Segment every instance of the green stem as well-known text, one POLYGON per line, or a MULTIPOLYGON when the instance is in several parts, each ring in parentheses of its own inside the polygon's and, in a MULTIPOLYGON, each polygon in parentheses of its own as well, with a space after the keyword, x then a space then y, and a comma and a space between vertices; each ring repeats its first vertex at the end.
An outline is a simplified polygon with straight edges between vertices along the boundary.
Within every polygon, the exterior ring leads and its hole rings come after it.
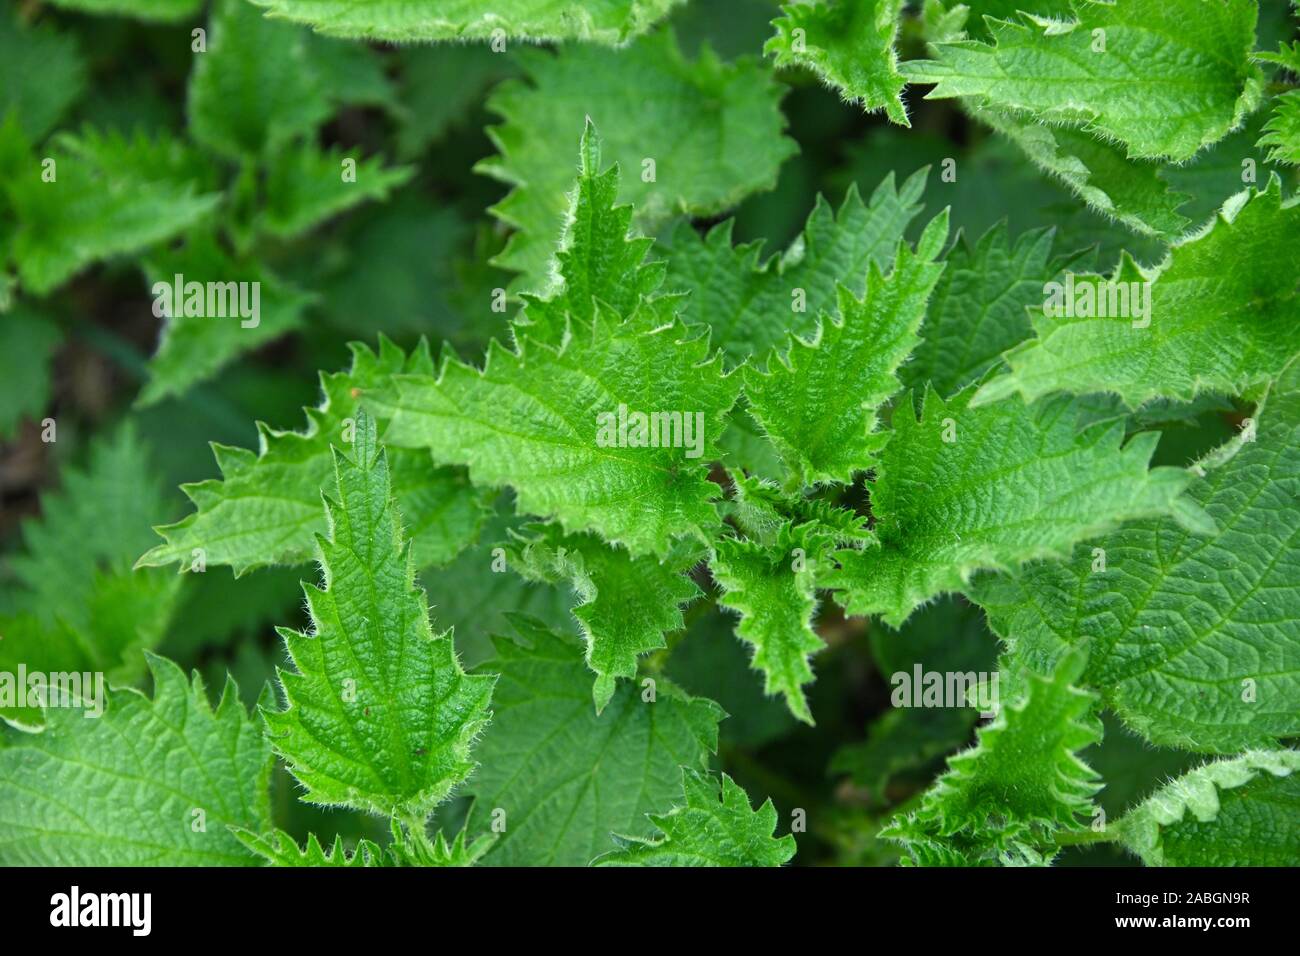
POLYGON ((1113 842, 1118 838, 1113 828, 1109 827, 1101 831, 1090 830, 1073 831, 1057 834, 1055 841, 1058 846, 1070 846, 1089 845, 1108 842, 1113 842))

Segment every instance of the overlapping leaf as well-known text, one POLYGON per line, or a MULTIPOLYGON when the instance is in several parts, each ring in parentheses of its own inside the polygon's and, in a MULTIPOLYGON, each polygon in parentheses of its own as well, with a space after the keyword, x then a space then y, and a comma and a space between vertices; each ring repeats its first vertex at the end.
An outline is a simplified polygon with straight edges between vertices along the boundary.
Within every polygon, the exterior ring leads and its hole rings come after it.
POLYGON ((1035 558, 1065 556, 1076 542, 1101 534, 1125 520, 1173 513, 1185 522, 1206 522, 1194 507, 1178 499, 1192 476, 1175 468, 1146 469, 1158 436, 1143 434, 1124 444, 1124 425, 1116 421, 1079 428, 1082 405, 1060 398, 1028 407, 1007 403, 971 409, 972 386, 945 402, 933 389, 925 395, 919 420, 906 399, 893 415, 893 433, 882 454, 871 496, 879 547, 835 553, 840 566, 818 580, 819 586, 838 589, 837 599, 850 614, 879 614, 896 627, 921 603, 943 592, 960 590, 975 570, 1014 567, 1035 558))
POLYGON ((272 763, 270 748, 241 705, 233 682, 227 682, 216 710, 212 710, 200 679, 187 682, 179 667, 164 658, 149 657, 155 692, 152 700, 131 689, 110 691, 105 712, 97 719, 87 719, 81 707, 52 707, 46 710, 46 729, 0 751, 0 862, 6 865, 99 867, 136 865, 243 866, 258 859, 231 833, 230 826, 261 832, 270 826, 269 778, 272 763))
POLYGON ((768 547, 746 539, 727 537, 717 540, 709 566, 721 589, 719 604, 740 614, 736 635, 753 647, 752 666, 763 673, 765 693, 783 695, 792 714, 807 724, 814 722, 802 687, 814 680, 809 658, 826 646, 811 626, 816 607, 815 586, 819 550, 806 526, 785 525, 768 547))
POLYGON ((361 416, 351 457, 335 451, 336 499, 327 503, 329 536, 317 537, 324 587, 304 586, 313 631, 309 633, 280 629, 295 670, 279 672, 285 708, 264 712, 272 744, 305 789, 302 800, 420 820, 468 776, 473 769, 470 745, 488 721, 493 679, 464 674, 448 632, 436 636, 431 630, 425 593, 414 585, 414 561, 395 506, 386 457, 377 440, 374 420, 361 416))
POLYGON ((649 329, 600 309, 591 323, 579 322, 559 347, 520 337, 516 352, 493 340, 481 370, 445 354, 437 373, 395 375, 392 390, 375 400, 391 418, 384 440, 405 448, 428 449, 439 463, 468 465, 473 482, 484 487, 514 487, 520 512, 558 519, 568 532, 593 531, 635 555, 667 553, 678 536, 706 539, 718 521, 713 501, 721 492, 708 478, 707 462, 716 457, 715 445, 738 388, 737 377, 723 375, 719 356, 710 357, 706 339, 689 339, 681 323, 649 329), (632 415, 647 417, 638 428, 632 415))
POLYGON ((370 0, 361 4, 348 0, 254 0, 273 15, 308 24, 323 33, 336 36, 394 41, 499 39, 592 41, 618 45, 647 30, 681 0, 505 0, 486 10, 478 0, 370 0))
POLYGON ((920 341, 918 334, 930 295, 945 266, 935 262, 947 242, 948 220, 946 212, 928 224, 914 251, 901 243, 888 278, 872 262, 862 298, 856 298, 842 285, 837 288, 838 306, 835 315, 823 314, 814 340, 792 337, 788 357, 771 362, 766 373, 747 365, 743 377, 750 411, 780 453, 790 474, 802 487, 825 482, 850 482, 856 472, 868 469, 885 436, 877 433, 878 410, 899 387, 896 371, 920 341))
POLYGON ((1147 271, 1127 257, 1108 280, 1097 276, 1075 277, 1073 295, 1062 287, 1056 318, 1042 313, 1034 318, 1036 336, 1005 355, 1011 372, 984 385, 974 404, 986 403, 1019 391, 1027 401, 1049 392, 1113 392, 1134 408, 1156 397, 1186 401, 1203 392, 1237 395, 1277 374, 1300 349, 1300 292, 1294 271, 1272 267, 1275 252, 1300 245, 1300 200, 1283 200, 1280 180, 1273 176, 1265 190, 1240 192, 1225 203, 1216 221, 1206 230, 1173 246, 1164 265, 1147 271))
POLYGON ((731 221, 720 224, 701 237, 688 225, 679 225, 666 242, 667 290, 691 292, 683 314, 688 325, 710 329, 713 344, 721 347, 733 363, 765 355, 770 348, 786 345, 789 333, 806 336, 813 331, 816 316, 836 310, 837 284, 843 284, 856 296, 862 296, 871 264, 887 269, 910 223, 919 213, 927 174, 922 170, 897 187, 892 173, 881 182, 865 205, 852 186, 837 213, 819 198, 801 236, 789 249, 760 263, 761 243, 731 246, 731 221))
POLYGON ((1078 828, 1092 805, 1092 798, 1100 786, 1095 774, 1077 754, 1100 739, 1100 727, 1091 713, 1095 696, 1074 686, 1082 670, 1082 656, 1064 659, 1051 677, 1031 676, 1022 699, 1003 703, 993 721, 979 730, 977 746, 950 759, 948 771, 927 791, 917 812, 896 819, 881 834, 903 843, 919 865, 1035 862, 1054 854, 1051 838, 1056 830, 1078 828))
POLYGON ((639 656, 666 646, 664 634, 683 628, 681 608, 701 595, 698 587, 686 573, 700 558, 698 546, 683 542, 663 563, 651 556, 636 558, 589 535, 566 535, 550 524, 518 540, 511 563, 513 570, 532 580, 569 584, 579 600, 573 611, 585 638, 587 665, 596 673, 593 696, 598 712, 608 704, 619 678, 635 677, 639 656))
MULTIPOLYGON (((305 432, 281 432, 259 424, 259 452, 219 445, 212 446, 224 477, 182 486, 197 510, 179 522, 156 529, 165 540, 138 559, 142 567, 179 563, 183 571, 192 569, 198 548, 206 564, 229 564, 238 574, 271 564, 306 562, 313 554, 313 536, 326 527, 319 496, 332 482, 331 445, 349 445, 362 395, 383 385, 396 372, 432 369, 427 351, 420 347, 408 358, 391 342, 382 338, 378 354, 360 345, 354 346, 351 371, 321 375, 324 398, 319 407, 306 410, 308 426, 305 432)), ((483 494, 470 487, 461 470, 434 467, 426 452, 388 449, 393 488, 411 535, 418 566, 448 561, 474 540, 488 513, 483 494)))
POLYGON ((940 395, 949 396, 982 377, 998 361, 1000 354, 1031 335, 1028 307, 1041 304, 1044 284, 1056 276, 1058 261, 1052 257, 1053 231, 1046 229, 1032 230, 1012 240, 1005 226, 994 226, 972 245, 962 236, 947 254, 943 273, 935 286, 921 331, 921 340, 898 375, 906 385, 921 390, 928 382, 940 395))
POLYGON ((529 619, 513 615, 512 621, 528 646, 503 638, 496 641, 497 656, 476 671, 500 675, 494 697, 494 718, 478 749, 481 767, 470 785, 477 798, 470 820, 471 833, 500 833, 484 864, 582 866, 611 847, 611 834, 649 835, 646 813, 667 813, 679 795, 680 768, 703 771, 717 744, 717 724, 724 714, 714 702, 685 695, 662 678, 649 687, 621 684, 602 713, 596 714, 591 703, 591 680, 579 647, 529 619))
POLYGON ((1125 722, 1153 742, 1226 755, 1300 735, 1300 716, 1294 703, 1300 696, 1300 508, 1300 363, 1293 363, 1240 438, 1202 463, 1187 496, 1204 508, 1214 525, 1203 533, 1192 533, 1167 518, 1135 522, 1076 549, 1070 562, 1035 564, 1014 575, 980 578, 970 591, 1023 662, 1042 673, 1071 647, 1086 645, 1091 652, 1085 682, 1101 691, 1125 722))
POLYGON ((564 222, 572 176, 571 156, 586 116, 601 130, 607 157, 626 171, 620 186, 619 198, 635 205, 640 224, 654 224, 679 211, 703 216, 721 212, 752 192, 773 187, 780 164, 794 151, 794 144, 781 134, 785 123, 779 110, 780 88, 762 65, 750 59, 724 64, 706 46, 695 61, 686 60, 671 32, 660 30, 619 51, 580 45, 564 47, 557 54, 527 50, 518 55, 529 81, 511 80, 497 88, 488 105, 506 121, 490 130, 500 155, 480 163, 477 169, 515 188, 492 212, 516 230, 496 263, 521 274, 517 285, 523 290, 541 290, 549 284, 549 263, 564 222))
POLYGON ((721 795, 713 776, 683 768, 683 802, 665 814, 649 814, 659 834, 650 838, 617 837, 620 848, 594 860, 596 866, 779 866, 789 861, 795 851, 795 838, 788 834, 778 839, 773 836, 777 826, 777 814, 770 798, 756 811, 752 809, 745 791, 724 773, 721 777, 721 795))
POLYGON ((775 56, 776 66, 803 65, 813 70, 826 82, 838 90, 846 101, 860 104, 869 112, 883 109, 891 121, 906 126, 910 125, 901 95, 904 81, 898 70, 894 45, 904 0, 817 0, 811 3, 793 3, 782 7, 783 17, 773 21, 777 34, 764 46, 764 53, 775 56))
POLYGON ((1121 843, 1149 866, 1293 866, 1300 852, 1300 831, 1295 824, 1300 805, 1300 752, 1292 750, 1252 750, 1234 758, 1215 761, 1191 771, 1167 784, 1115 824, 1121 843))
POLYGON ((1069 21, 1027 16, 1020 22, 987 22, 993 43, 963 40, 934 44, 935 60, 904 63, 899 69, 909 82, 937 84, 927 98, 965 97, 982 107, 1020 112, 1042 123, 1071 125, 1125 145, 1129 158, 1164 158, 1183 162, 1239 125, 1260 101, 1262 79, 1259 69, 1251 60, 1258 9, 1253 0, 1211 0, 1197 5, 1197 17, 1189 18, 1184 7, 1156 0, 1121 0, 1117 2, 1080 4, 1069 21))

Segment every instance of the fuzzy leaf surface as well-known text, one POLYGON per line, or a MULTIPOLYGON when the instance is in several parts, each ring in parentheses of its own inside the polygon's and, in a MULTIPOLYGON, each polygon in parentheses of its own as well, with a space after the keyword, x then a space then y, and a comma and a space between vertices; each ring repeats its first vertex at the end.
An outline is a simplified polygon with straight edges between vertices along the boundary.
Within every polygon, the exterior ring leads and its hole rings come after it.
POLYGON ((778 823, 777 812, 770 799, 753 811, 745 791, 724 773, 721 777, 721 794, 713 776, 683 768, 683 801, 666 814, 651 814, 650 819, 660 833, 650 838, 619 838, 620 848, 593 861, 596 866, 717 867, 738 867, 781 866, 795 854, 795 838, 788 834, 778 839, 774 835, 778 823))
POLYGON ((501 637, 495 641, 497 656, 475 670, 499 676, 494 699, 494 718, 478 749, 481 765, 470 786, 478 798, 469 824, 470 833, 489 832, 495 812, 504 813, 505 829, 483 861, 486 865, 513 866, 538 865, 583 866, 611 848, 611 834, 649 835, 648 813, 667 812, 679 796, 680 767, 703 771, 717 744, 717 724, 725 714, 713 701, 687 696, 660 678, 652 700, 643 700, 644 689, 621 683, 605 710, 597 715, 591 701, 591 679, 579 647, 530 619, 512 615, 511 621, 528 646, 501 637))
POLYGON ((0 749, 0 862, 9 866, 245 866, 258 859, 231 833, 230 826, 260 831, 270 827, 269 779, 272 763, 270 748, 241 705, 234 682, 228 682, 214 711, 198 676, 190 684, 175 663, 149 655, 154 685, 153 699, 129 688, 110 691, 103 717, 88 720, 80 707, 48 708, 44 732, 24 736, 20 744, 0 749), (193 825, 202 810, 204 827, 193 825))

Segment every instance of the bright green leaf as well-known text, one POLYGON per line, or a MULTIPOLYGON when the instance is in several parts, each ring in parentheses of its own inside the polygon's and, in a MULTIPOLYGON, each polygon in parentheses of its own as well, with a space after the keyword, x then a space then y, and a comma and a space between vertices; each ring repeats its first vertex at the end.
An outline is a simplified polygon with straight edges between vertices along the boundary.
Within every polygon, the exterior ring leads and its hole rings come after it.
POLYGON ((374 420, 361 416, 351 457, 335 450, 336 498, 326 500, 329 534, 317 537, 324 587, 304 586, 312 627, 310 634, 280 628, 295 671, 278 671, 285 708, 264 713, 272 745, 305 790, 302 800, 421 820, 473 771, 470 746, 489 719, 493 679, 463 673, 449 632, 436 635, 431 630, 425 593, 414 584, 414 561, 392 493, 387 457, 377 442, 374 420))

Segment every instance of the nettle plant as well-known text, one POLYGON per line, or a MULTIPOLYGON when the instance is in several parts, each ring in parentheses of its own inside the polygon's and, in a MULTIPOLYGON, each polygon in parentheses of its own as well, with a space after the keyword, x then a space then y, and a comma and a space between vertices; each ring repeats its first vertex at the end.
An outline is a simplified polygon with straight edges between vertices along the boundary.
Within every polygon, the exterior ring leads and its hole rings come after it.
MULTIPOLYGON (((783 865, 810 843, 838 845, 841 861, 944 865, 1045 865, 1079 845, 1114 844, 1149 865, 1296 864, 1300 851, 1300 623, 1300 202, 1286 193, 1300 149, 1297 45, 1258 51, 1255 0, 925 3, 907 12, 901 0, 819 0, 784 7, 761 61, 686 56, 663 20, 673 0, 502 4, 258 0, 275 15, 354 41, 562 41, 555 52, 530 48, 490 99, 498 154, 478 167, 512 188, 493 211, 511 233, 496 257, 518 308, 484 350, 354 343, 350 368, 321 374, 323 397, 300 432, 260 425, 257 451, 214 444, 220 477, 183 487, 194 506, 129 568, 113 551, 161 507, 130 429, 103 444, 29 529, 0 660, 43 671, 99 669, 113 678, 102 718, 64 707, 0 713, 22 728, 0 746, 0 859, 28 863, 368 865, 783 865), (775 256, 734 240, 732 222, 697 225, 772 182, 791 153, 770 66, 811 71, 849 101, 907 127, 904 84, 929 84, 1063 186, 1068 216, 1092 209, 1139 246, 1103 271, 1049 228, 954 237, 949 218, 964 173, 952 158, 832 207, 819 197, 798 240, 775 256), (214 710, 200 680, 153 653, 182 573, 314 563, 320 572, 304 586, 308 627, 280 629, 286 659, 250 714, 230 679, 214 710), (829 762, 851 799, 806 807, 746 749, 718 743, 725 710, 680 675, 726 666, 782 704, 777 735, 807 743, 838 722, 836 650, 865 628, 873 663, 892 699, 829 762), (382 821, 357 840, 288 834, 269 799, 277 761, 297 783, 297 800, 382 821), (467 669, 438 611, 470 587, 497 629, 489 654, 467 669), (1110 740, 1178 769, 1107 817, 1102 787, 1125 777, 1110 740), (691 634, 720 615, 729 621, 751 669, 691 634), (110 484, 121 499, 100 539, 72 543, 110 484), (1191 433, 1196 454, 1152 461, 1165 437, 1191 433), (147 660, 153 696, 133 688, 147 660), (59 566, 66 547, 87 567, 59 566), (899 43, 926 53, 900 63, 899 43)), ((254 56, 223 77, 219 59, 198 62, 189 91, 193 137, 232 164, 217 220, 145 259, 147 273, 239 278, 231 254, 262 270, 261 236, 288 239, 362 197, 380 198, 409 172, 366 168, 367 193, 322 184, 340 159, 303 136, 328 114, 329 96, 304 112, 299 71, 254 56), (234 82, 270 87, 270 115, 227 115, 234 82)), ((112 246, 64 262, 40 251, 39 202, 5 176, 18 223, 3 244, 23 289, 41 293, 112 246)), ((131 157, 133 144, 86 139, 59 147, 101 163, 168 171, 190 185, 157 201, 179 228, 210 211, 176 162, 131 157)), ((328 42, 229 0, 216 4, 212 43, 266 36, 328 42)), ((205 375, 257 342, 192 320, 205 375)), ((161 361, 187 328, 173 318, 144 400, 184 388, 196 365, 161 361)), ((0 132, 0 161, 13 171, 36 165, 32 131, 13 118, 0 132)), ((360 45, 328 47, 341 102, 354 91, 360 45)))

